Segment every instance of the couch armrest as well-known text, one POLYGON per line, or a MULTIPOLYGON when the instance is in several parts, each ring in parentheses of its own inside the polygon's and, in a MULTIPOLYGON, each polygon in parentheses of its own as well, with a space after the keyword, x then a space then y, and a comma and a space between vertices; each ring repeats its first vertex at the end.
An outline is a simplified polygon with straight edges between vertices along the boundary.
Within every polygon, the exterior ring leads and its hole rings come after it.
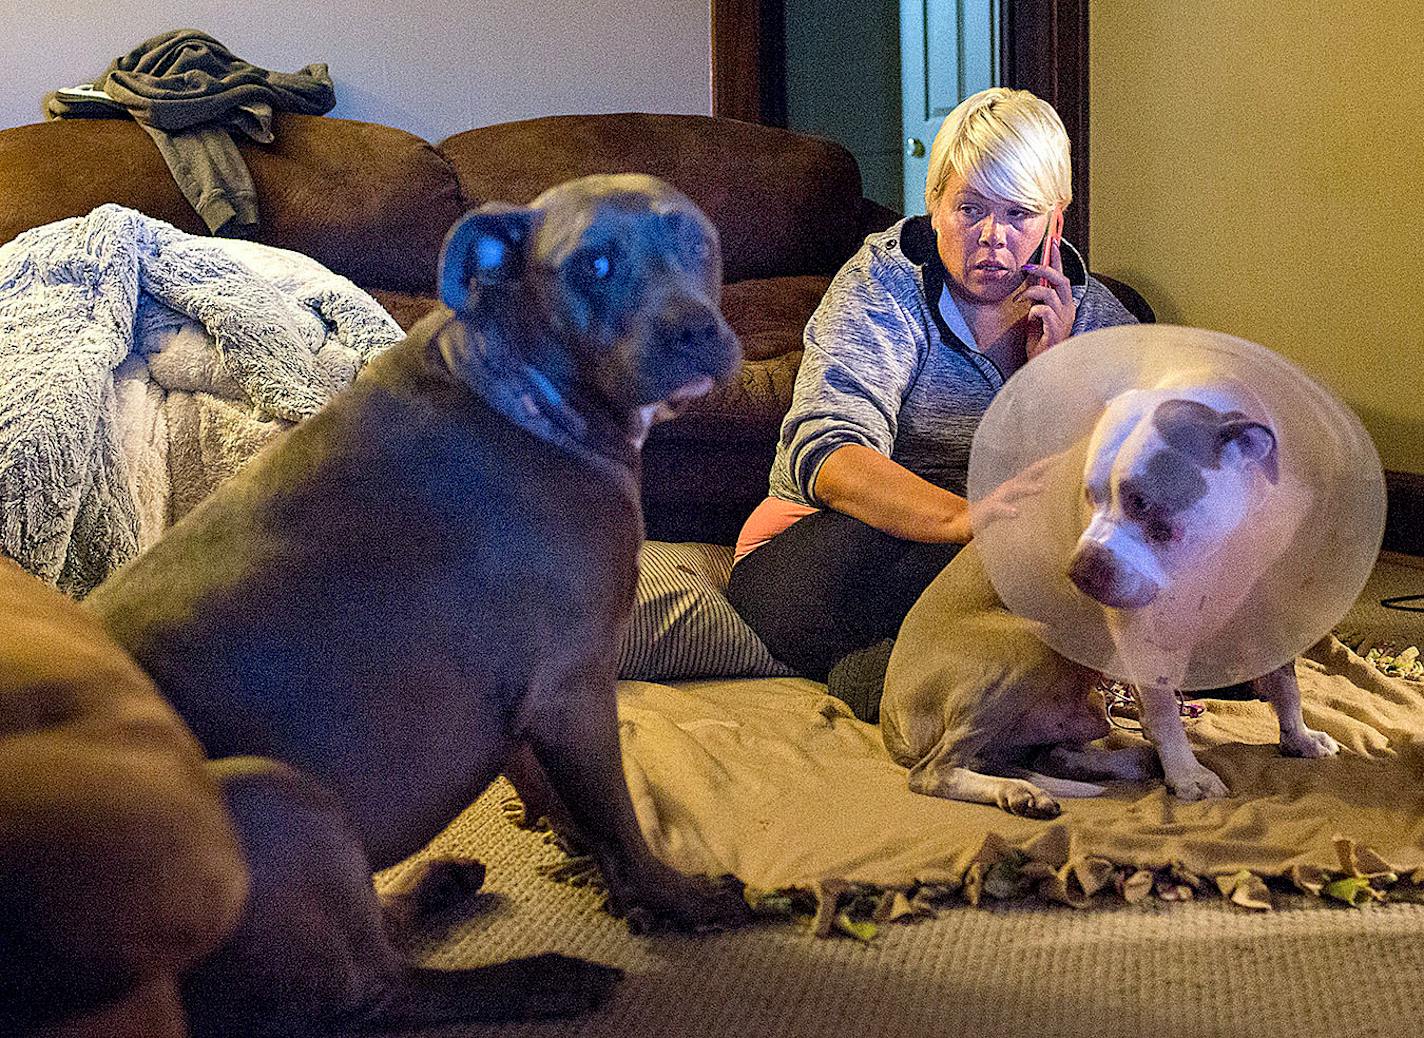
MULTIPOLYGON (((278 112, 274 120, 275 140, 266 146, 243 140, 238 146, 257 190, 259 213, 258 241, 306 254, 363 286, 428 293, 434 288, 440 243, 462 211, 455 173, 430 144, 404 131, 372 123, 278 112)), ((0 130, 0 243, 25 230, 67 217, 84 215, 103 203, 117 203, 171 223, 190 233, 206 233, 205 226, 181 193, 152 140, 138 124, 126 119, 69 119, 0 130)))

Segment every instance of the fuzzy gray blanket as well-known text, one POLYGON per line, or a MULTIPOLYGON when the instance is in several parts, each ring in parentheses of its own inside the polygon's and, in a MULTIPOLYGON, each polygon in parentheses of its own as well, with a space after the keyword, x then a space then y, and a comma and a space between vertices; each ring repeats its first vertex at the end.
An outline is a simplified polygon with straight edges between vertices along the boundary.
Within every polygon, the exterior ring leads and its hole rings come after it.
MULTIPOLYGON (((398 325, 368 294, 305 256, 252 243, 199 237, 119 205, 104 205, 88 214, 30 230, 0 248, 0 550, 66 592, 81 597, 141 549, 171 513, 167 481, 168 435, 152 436, 154 428, 183 425, 176 413, 169 423, 163 407, 181 393, 187 414, 197 398, 221 403, 238 419, 273 431, 317 412, 377 352, 402 338, 398 325), (158 522, 140 523, 143 499, 158 510, 158 522), (135 415, 147 424, 150 435, 134 435, 135 415)), ((268 437, 249 434, 240 462, 268 437)))

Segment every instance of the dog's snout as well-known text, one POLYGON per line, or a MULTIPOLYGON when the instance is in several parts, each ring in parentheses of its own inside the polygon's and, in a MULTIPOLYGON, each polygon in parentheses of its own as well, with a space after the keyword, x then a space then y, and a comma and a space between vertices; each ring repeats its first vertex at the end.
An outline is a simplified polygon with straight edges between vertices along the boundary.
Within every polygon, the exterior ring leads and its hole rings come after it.
POLYGON ((699 371, 719 380, 731 373, 741 359, 740 345, 730 327, 714 308, 696 301, 684 300, 669 306, 662 315, 660 339, 686 360, 691 361, 699 371))
POLYGON ((1088 540, 1080 544, 1070 560, 1067 573, 1070 580, 1084 594, 1106 606, 1114 608, 1139 608, 1151 602, 1157 591, 1155 585, 1123 567, 1113 553, 1097 541, 1088 540))
POLYGON ((684 347, 698 352, 716 345, 720 337, 722 322, 713 314, 708 311, 688 318, 680 327, 680 337, 684 347))
POLYGON ((1091 597, 1097 598, 1100 591, 1110 580, 1111 561, 1104 549, 1093 541, 1079 546, 1072 556, 1068 569, 1069 580, 1080 590, 1091 597))

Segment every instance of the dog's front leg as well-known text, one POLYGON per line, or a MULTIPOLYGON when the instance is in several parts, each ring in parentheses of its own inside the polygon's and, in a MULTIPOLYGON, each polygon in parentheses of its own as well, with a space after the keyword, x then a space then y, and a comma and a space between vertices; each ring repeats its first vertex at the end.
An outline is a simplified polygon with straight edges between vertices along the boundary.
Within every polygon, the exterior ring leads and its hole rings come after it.
POLYGON ((657 859, 649 849, 636 818, 623 771, 618 729, 615 684, 609 667, 577 671, 544 694, 535 696, 528 712, 526 738, 552 790, 573 824, 577 837, 597 859, 609 888, 610 908, 643 924, 651 923, 645 913, 686 928, 737 925, 751 917, 738 884, 730 876, 714 881, 686 876, 657 859))
POLYGON ((1229 796, 1228 787, 1217 775, 1198 761, 1188 743, 1182 722, 1176 692, 1171 687, 1148 686, 1137 688, 1136 693, 1144 729, 1157 752, 1169 791, 1181 800, 1196 800, 1229 796))
POLYGON ((1324 732, 1311 729, 1305 725, 1302 712, 1299 685, 1292 661, 1252 682, 1257 695, 1271 703, 1276 713, 1280 731, 1280 748, 1283 755, 1306 758, 1318 758, 1337 754, 1340 747, 1334 739, 1324 732))
POLYGON ((908 786, 912 792, 966 802, 993 805, 1009 813, 1030 818, 1045 819, 1057 817, 1061 812, 1061 806, 1049 793, 1025 779, 991 776, 962 766, 911 773, 908 786))

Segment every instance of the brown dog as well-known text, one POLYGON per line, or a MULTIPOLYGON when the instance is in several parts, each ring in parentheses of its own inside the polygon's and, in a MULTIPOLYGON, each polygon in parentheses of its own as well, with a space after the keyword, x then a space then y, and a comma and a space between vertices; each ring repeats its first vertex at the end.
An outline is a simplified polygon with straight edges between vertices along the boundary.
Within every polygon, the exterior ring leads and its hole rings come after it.
POLYGON ((369 366, 350 390, 289 434, 89 598, 95 611, 156 679, 213 757, 247 757, 225 764, 228 798, 255 874, 254 907, 234 940, 191 983, 188 998, 196 1027, 214 1033, 307 1033, 336 1023, 399 1026, 577 1012, 603 999, 618 971, 555 955, 462 971, 414 970, 399 960, 385 937, 369 874, 418 850, 505 767, 516 747, 526 745, 600 863, 616 908, 637 905, 689 928, 742 921, 747 910, 734 884, 690 880, 651 856, 638 827, 623 777, 615 706, 616 649, 632 604, 640 539, 639 448, 657 410, 704 391, 736 370, 740 347, 717 310, 721 265, 714 228, 688 199, 652 177, 590 177, 549 190, 528 208, 489 206, 468 216, 448 237, 441 265, 442 311, 369 366))
POLYGON ((29 1033, 29 1027, 66 1022, 81 1034, 186 1035, 178 995, 178 975, 212 950, 236 927, 247 890, 247 873, 217 786, 205 773, 201 748, 148 678, 80 606, 0 556, 0 1034, 29 1033))

